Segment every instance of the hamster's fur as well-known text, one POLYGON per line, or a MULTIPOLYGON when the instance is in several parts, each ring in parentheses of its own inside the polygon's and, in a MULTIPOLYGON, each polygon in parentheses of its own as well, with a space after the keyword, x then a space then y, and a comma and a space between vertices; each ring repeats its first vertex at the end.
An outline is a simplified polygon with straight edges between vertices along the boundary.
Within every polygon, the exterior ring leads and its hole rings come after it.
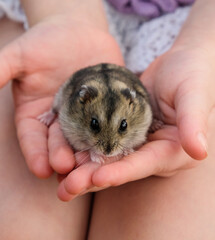
POLYGON ((147 133, 152 121, 152 111, 149 101, 149 97, 146 90, 138 78, 126 68, 111 64, 101 64, 82 69, 76 72, 59 90, 55 97, 52 109, 48 114, 43 115, 39 119, 49 125, 54 116, 57 112, 59 116, 59 122, 62 130, 65 137, 75 150, 90 150, 91 160, 97 162, 103 162, 106 157, 119 156, 126 155, 145 142, 147 133))

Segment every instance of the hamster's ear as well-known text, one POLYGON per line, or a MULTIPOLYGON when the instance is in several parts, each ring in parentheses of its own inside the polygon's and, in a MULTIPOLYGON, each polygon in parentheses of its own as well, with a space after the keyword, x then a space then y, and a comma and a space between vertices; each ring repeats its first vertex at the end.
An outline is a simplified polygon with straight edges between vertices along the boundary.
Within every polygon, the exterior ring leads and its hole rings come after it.
POLYGON ((136 98, 136 91, 132 90, 128 88, 121 90, 122 95, 128 100, 129 100, 129 104, 133 103, 135 98, 136 98))
POLYGON ((95 87, 84 85, 82 85, 79 91, 80 101, 82 103, 86 103, 87 101, 91 101, 93 99, 98 96, 98 91, 95 87))

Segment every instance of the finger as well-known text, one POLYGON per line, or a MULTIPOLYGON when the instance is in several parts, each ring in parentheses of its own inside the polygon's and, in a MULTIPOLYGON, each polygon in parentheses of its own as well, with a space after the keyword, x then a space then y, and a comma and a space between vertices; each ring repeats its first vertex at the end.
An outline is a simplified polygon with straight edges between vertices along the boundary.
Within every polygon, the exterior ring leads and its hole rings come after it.
POLYGON ((89 162, 72 171, 60 184, 58 190, 58 197, 62 200, 66 201, 67 198, 70 199, 69 195, 79 195, 83 192, 85 192, 92 187, 92 175, 95 171, 100 165, 96 163, 90 162, 89 162))
MULTIPOLYGON (((213 106, 213 100, 209 93, 208 88, 206 84, 190 85, 189 80, 186 84, 186 81, 178 90, 176 94, 176 99, 175 104, 177 119, 177 124, 179 131, 181 143, 185 151, 192 157, 199 160, 203 159, 207 157, 207 120, 209 116, 211 110, 213 106)), ((209 81, 206 79, 201 79, 201 81, 209 81)))
POLYGON ((45 178, 49 177, 52 173, 52 169, 49 164, 48 158, 47 137, 47 127, 42 125, 42 124, 35 119, 27 118, 26 118, 17 122, 17 132, 20 145, 21 148, 26 161, 29 168, 37 177, 41 178, 45 178))
POLYGON ((166 129, 158 131, 163 135, 162 139, 165 136, 170 136, 170 138, 165 140, 160 140, 153 141, 144 145, 139 151, 126 157, 119 161, 108 165, 103 166, 94 173, 92 177, 92 181, 93 185, 100 187, 107 186, 115 186, 123 184, 127 182, 133 181, 147 177, 153 175, 162 175, 162 172, 172 172, 187 164, 190 160, 184 152, 180 145, 178 141, 172 140, 172 136, 177 136, 177 131, 175 128, 171 128, 168 130, 166 129))
POLYGON ((93 186, 82 191, 77 194, 72 194, 67 191, 65 187, 65 176, 63 177, 62 175, 62 179, 60 176, 60 184, 58 188, 57 194, 60 200, 65 201, 70 201, 77 197, 78 196, 80 196, 90 192, 97 192, 105 189, 110 186, 101 187, 97 187, 93 186))
POLYGON ((100 165, 97 163, 90 162, 81 166, 70 173, 65 180, 65 185, 64 185, 67 192, 71 194, 79 194, 84 191, 85 191, 90 188, 91 188, 92 184, 92 179, 91 181, 92 175, 95 171, 100 165))
POLYGON ((74 168, 75 164, 75 159, 73 151, 71 147, 66 140, 63 135, 58 122, 55 122, 50 126, 49 131, 48 143, 49 155, 49 160, 50 164, 52 167, 56 172, 61 174, 65 174, 69 172, 74 168))
POLYGON ((0 88, 1 88, 10 80, 11 80, 17 76, 23 71, 22 60, 21 54, 21 50, 19 46, 19 45, 17 40, 13 42, 4 47, 0 52, 0 88))
POLYGON ((74 195, 67 192, 64 185, 65 185, 65 179, 61 181, 58 188, 57 193, 58 198, 61 200, 67 202, 65 201, 69 201, 73 199, 79 195, 74 195))
POLYGON ((16 109, 16 117, 15 122, 16 120, 17 133, 20 145, 21 148, 26 161, 29 168, 35 175, 41 178, 46 178, 50 176, 53 171, 49 164, 48 157, 48 128, 43 124, 37 120, 37 116, 38 116, 48 108, 49 102, 47 99, 40 99, 24 104, 16 109))
POLYGON ((57 174, 57 180, 59 183, 66 178, 67 174, 57 174))

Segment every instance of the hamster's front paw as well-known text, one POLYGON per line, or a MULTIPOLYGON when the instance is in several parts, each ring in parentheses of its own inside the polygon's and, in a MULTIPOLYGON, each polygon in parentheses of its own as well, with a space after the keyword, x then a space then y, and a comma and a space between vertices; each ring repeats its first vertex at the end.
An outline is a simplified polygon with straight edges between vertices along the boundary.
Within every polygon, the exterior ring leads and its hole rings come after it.
POLYGON ((90 151, 90 157, 92 162, 100 163, 100 164, 104 163, 104 159, 101 155, 94 153, 96 152, 90 151))
POLYGON ((51 110, 49 111, 48 111, 38 116, 37 119, 41 122, 47 126, 50 126, 52 122, 53 122, 56 117, 56 114, 51 110))
POLYGON ((149 133, 153 133, 162 128, 164 124, 161 120, 155 118, 154 117, 151 125, 149 129, 149 133))
POLYGON ((123 151, 123 155, 126 156, 136 151, 133 150, 135 149, 129 148, 131 149, 126 149, 123 151))

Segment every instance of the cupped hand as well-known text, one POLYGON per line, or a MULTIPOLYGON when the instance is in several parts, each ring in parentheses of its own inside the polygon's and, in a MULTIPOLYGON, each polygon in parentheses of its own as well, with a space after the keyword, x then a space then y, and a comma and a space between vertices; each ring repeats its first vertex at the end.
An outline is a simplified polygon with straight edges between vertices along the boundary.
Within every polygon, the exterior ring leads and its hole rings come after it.
POLYGON ((13 86, 14 99, 16 110, 16 124, 19 142, 23 153, 30 170, 39 177, 46 177, 50 176, 53 170, 49 163, 55 162, 55 158, 61 159, 62 168, 62 172, 70 170, 74 167, 75 162, 72 150, 62 141, 58 141, 58 129, 52 128, 53 139, 48 142, 48 138, 49 132, 48 128, 38 121, 37 117, 51 107, 53 97, 62 83, 75 71, 83 67, 103 62, 110 62, 122 65, 123 61, 118 47, 113 39, 108 33, 86 22, 73 20, 65 16, 58 15, 46 19, 42 22, 37 24, 19 38, 14 41, 1 50, 0 55, 0 87, 4 86, 9 80, 14 79, 13 86), (54 151, 48 151, 49 146, 54 151))
POLYGON ((164 127, 153 134, 149 135, 149 142, 133 153, 117 162, 101 166, 93 162, 89 162, 70 172, 66 177, 61 180, 58 191, 59 198, 65 201, 70 200, 77 196, 87 192, 100 190, 111 186, 115 186, 147 177, 153 175, 165 177, 173 175, 180 170, 192 168, 201 163, 195 159, 203 159, 207 157, 207 122, 211 111, 214 106, 215 101, 215 97, 214 93, 215 85, 214 79, 215 75, 214 64, 210 53, 205 49, 188 49, 184 48, 178 50, 173 49, 156 59, 142 75, 141 80, 150 92, 152 103, 155 109, 155 115, 161 119, 165 123, 164 127))
POLYGON ((214 54, 213 49, 199 48, 187 49, 179 48, 171 50, 156 60, 142 76, 142 80, 149 90, 152 97, 152 101, 159 116, 165 123, 176 126, 178 130, 180 142, 184 150, 193 158, 199 160, 206 158, 207 154, 207 131, 208 119, 215 102, 214 88, 215 84, 214 79, 215 75, 214 60, 214 54))

